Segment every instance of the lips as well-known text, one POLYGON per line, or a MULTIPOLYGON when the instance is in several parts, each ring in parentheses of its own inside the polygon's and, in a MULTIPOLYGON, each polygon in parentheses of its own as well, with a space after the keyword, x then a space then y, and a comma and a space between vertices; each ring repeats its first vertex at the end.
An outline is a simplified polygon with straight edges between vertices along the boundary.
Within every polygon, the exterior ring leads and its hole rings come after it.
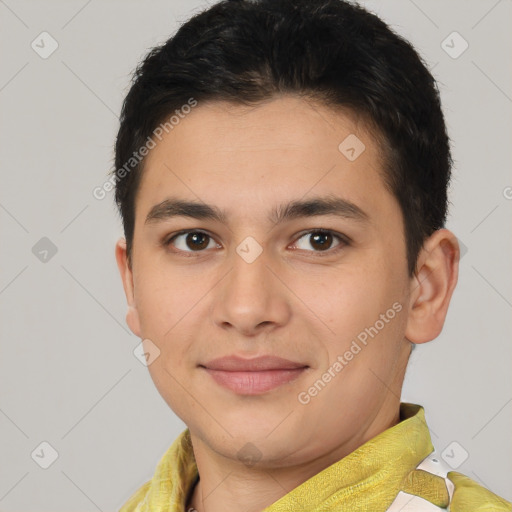
POLYGON ((290 370, 307 367, 307 365, 274 356, 262 356, 255 358, 247 359, 236 356, 228 356, 212 360, 204 365, 207 368, 213 370, 239 372, 247 372, 271 370, 290 370))
POLYGON ((309 366, 304 364, 274 356, 262 356, 251 359, 247 359, 236 356, 229 356, 216 359, 200 366, 211 376, 216 383, 238 394, 253 395, 265 393, 281 386, 294 380, 304 373, 309 366))

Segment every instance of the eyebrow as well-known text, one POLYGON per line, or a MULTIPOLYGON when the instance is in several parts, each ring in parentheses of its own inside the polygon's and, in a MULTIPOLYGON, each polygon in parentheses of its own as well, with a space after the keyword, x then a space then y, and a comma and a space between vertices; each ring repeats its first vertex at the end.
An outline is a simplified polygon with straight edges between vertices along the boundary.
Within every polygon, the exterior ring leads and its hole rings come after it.
MULTIPOLYGON (((370 216, 354 203, 336 196, 325 196, 315 197, 308 200, 296 200, 273 208, 269 214, 268 221, 274 224, 279 224, 289 220, 326 215, 333 215, 343 218, 358 221, 368 221, 370 216)), ((177 217, 186 217, 201 220, 211 220, 227 224, 227 217, 226 212, 213 205, 209 205, 205 203, 174 198, 168 198, 153 206, 146 217, 145 223, 155 223, 177 217)))

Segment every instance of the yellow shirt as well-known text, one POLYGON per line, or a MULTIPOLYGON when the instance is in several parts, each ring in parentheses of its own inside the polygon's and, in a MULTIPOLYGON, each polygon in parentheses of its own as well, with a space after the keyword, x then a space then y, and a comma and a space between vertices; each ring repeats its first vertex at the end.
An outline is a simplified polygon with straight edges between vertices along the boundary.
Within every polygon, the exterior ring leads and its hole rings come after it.
MULTIPOLYGON (((266 508, 261 512, 384 512, 435 511, 448 510, 452 512, 512 512, 512 504, 496 495, 460 473, 451 470, 435 452, 425 419, 423 406, 407 403, 400 403, 400 422, 371 439, 347 456, 318 473, 266 508)), ((189 430, 185 429, 159 461, 154 476, 133 494, 119 512, 185 512, 188 498, 198 479, 198 472, 191 444, 189 430)))

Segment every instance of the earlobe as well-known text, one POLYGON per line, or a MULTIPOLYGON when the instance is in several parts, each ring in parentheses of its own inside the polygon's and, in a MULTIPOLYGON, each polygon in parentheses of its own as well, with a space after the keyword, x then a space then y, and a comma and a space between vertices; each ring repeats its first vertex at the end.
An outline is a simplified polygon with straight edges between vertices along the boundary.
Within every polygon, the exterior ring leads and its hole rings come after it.
POLYGON ((126 316, 126 321, 130 329, 136 336, 141 337, 140 332, 140 321, 138 311, 136 306, 134 285, 132 268, 129 264, 126 247, 126 241, 124 238, 120 238, 116 244, 115 251, 116 260, 122 281, 128 306, 128 310, 126 316))
POLYGON ((416 271, 410 282, 410 301, 408 322, 405 335, 408 340, 414 343, 424 343, 435 339, 440 333, 443 327, 451 298, 458 279, 458 269, 460 253, 457 237, 450 231, 444 228, 434 232, 425 242, 418 257, 416 271))

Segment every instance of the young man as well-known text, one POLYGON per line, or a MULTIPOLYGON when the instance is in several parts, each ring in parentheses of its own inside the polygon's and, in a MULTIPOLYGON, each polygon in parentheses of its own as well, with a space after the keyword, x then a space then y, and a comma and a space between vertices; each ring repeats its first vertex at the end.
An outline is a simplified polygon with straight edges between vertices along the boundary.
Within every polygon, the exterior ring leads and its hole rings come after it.
POLYGON ((506 511, 512 505, 444 464, 434 450, 422 406, 400 402, 401 387, 412 346, 433 340, 441 332, 458 274, 459 247, 455 236, 444 227, 451 164, 450 149, 436 84, 414 49, 364 8, 339 0, 224 1, 193 17, 163 46, 153 49, 140 66, 125 101, 116 146, 116 196, 126 232, 115 248, 128 304, 127 324, 142 340, 150 374, 163 398, 188 427, 161 458, 153 478, 131 496, 122 511, 323 511, 506 511))

